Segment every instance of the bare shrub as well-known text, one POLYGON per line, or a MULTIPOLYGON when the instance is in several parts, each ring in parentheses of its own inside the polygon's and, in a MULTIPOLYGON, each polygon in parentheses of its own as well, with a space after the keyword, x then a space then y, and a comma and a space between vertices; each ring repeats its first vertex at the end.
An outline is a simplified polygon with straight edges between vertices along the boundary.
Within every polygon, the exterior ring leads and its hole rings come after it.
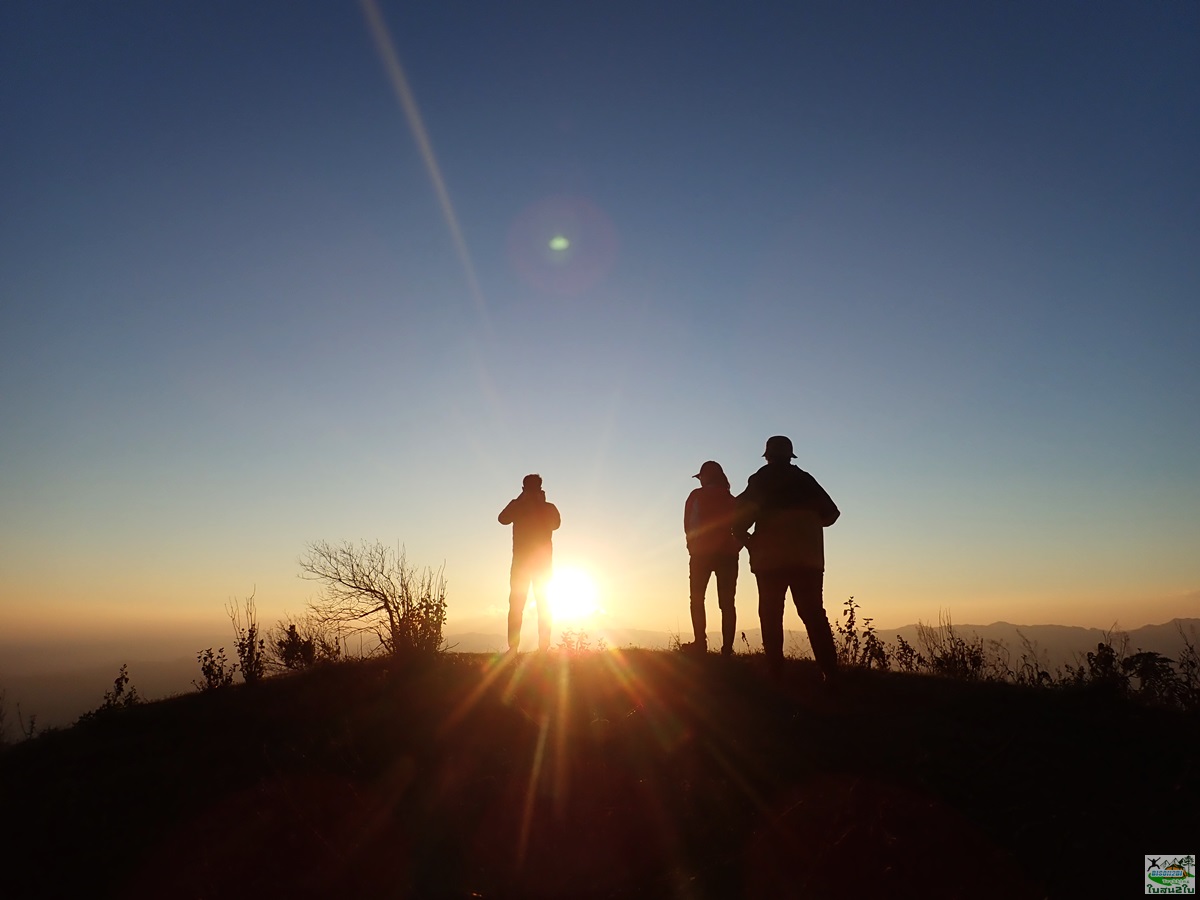
POLYGON ((371 635, 377 639, 379 648, 387 654, 434 653, 444 650, 443 629, 446 618, 446 587, 442 570, 419 569, 408 564, 403 549, 393 551, 379 542, 354 545, 347 542, 335 545, 321 541, 311 544, 300 562, 303 577, 320 582, 324 587, 324 595, 310 603, 312 614, 322 626, 344 629, 348 634, 371 635))
POLYGON ((1023 633, 1018 631, 1022 641, 1022 649, 1021 664, 1013 680, 1019 684, 1042 686, 1051 686, 1055 681, 1049 672, 1049 661, 1039 649, 1036 642, 1032 640, 1023 633))
POLYGON ((225 607, 234 630, 235 645, 243 680, 247 684, 258 683, 266 674, 267 655, 265 640, 261 637, 257 618, 254 592, 244 601, 244 605, 236 600, 230 601, 225 607))
POLYGON ((939 624, 935 626, 921 622, 917 624, 918 640, 924 651, 924 657, 932 673, 968 680, 979 680, 983 675, 985 667, 985 655, 982 639, 975 635, 968 638, 958 633, 954 627, 948 612, 939 614, 939 624))
POLYGON ((31 740, 37 735, 37 713, 31 713, 26 721, 21 709, 19 701, 16 706, 19 729, 24 740, 31 740))
POLYGON ((321 662, 332 662, 343 658, 343 646, 341 638, 336 629, 320 622, 311 614, 297 619, 289 617, 279 622, 269 636, 267 651, 272 666, 281 670, 297 670, 307 668, 321 662))
POLYGON ((989 680, 1007 681, 1018 685, 1036 687, 1046 687, 1054 684, 1054 679, 1043 665, 1042 655, 1035 643, 1018 630, 1022 643, 1022 651, 1019 661, 1014 662, 1012 652, 1004 641, 989 641, 990 652, 985 662, 989 680))
POLYGON ((1196 633, 1193 626, 1190 636, 1183 630, 1182 623, 1176 620, 1176 627, 1183 642, 1183 647, 1176 661, 1179 677, 1179 699, 1184 708, 1195 712, 1200 711, 1200 654, 1197 649, 1196 633))

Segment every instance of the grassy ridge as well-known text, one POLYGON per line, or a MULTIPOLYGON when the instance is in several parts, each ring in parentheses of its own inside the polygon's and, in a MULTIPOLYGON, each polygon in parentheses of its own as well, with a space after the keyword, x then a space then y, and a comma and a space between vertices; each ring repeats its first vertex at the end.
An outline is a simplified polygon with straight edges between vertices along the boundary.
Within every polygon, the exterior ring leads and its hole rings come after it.
POLYGON ((836 697, 821 689, 808 662, 789 660, 783 683, 766 682, 754 657, 694 659, 666 651, 631 651, 500 658, 450 655, 408 666, 391 659, 342 663, 266 682, 119 709, 0 753, 0 797, 4 811, 3 892, 9 896, 236 897, 371 896, 838 897, 842 896, 1039 898, 1140 893, 1142 854, 1181 847, 1199 834, 1196 718, 1147 708, 1095 691, 1041 691, 1006 685, 853 670, 836 697))

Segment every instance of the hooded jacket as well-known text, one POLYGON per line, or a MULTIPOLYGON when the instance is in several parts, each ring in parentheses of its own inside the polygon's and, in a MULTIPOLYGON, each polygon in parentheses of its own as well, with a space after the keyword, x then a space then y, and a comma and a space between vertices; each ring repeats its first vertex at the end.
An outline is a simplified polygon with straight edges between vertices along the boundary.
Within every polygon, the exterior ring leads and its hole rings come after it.
POLYGON ((743 535, 753 524, 754 532, 745 539, 750 552, 751 571, 759 572, 796 568, 824 569, 823 528, 834 524, 841 513, 830 497, 812 475, 785 461, 768 462, 749 478, 746 489, 735 499, 734 532, 743 535))

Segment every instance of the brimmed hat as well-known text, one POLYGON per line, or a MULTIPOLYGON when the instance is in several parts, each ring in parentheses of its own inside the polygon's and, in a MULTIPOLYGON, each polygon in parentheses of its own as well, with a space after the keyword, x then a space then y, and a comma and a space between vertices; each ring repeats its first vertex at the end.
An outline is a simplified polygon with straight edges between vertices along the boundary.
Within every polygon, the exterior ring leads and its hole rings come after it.
POLYGON ((770 437, 767 441, 763 456, 765 459, 792 459, 796 458, 790 438, 780 435, 770 437))

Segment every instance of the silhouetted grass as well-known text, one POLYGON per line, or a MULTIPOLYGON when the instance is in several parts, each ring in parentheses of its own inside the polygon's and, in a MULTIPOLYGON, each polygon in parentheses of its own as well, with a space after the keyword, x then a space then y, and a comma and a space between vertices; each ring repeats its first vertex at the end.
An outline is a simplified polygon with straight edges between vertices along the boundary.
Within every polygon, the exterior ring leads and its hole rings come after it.
POLYGON ((1138 894, 1144 853, 1178 846, 1200 833, 1196 814, 1198 720, 1092 690, 1056 690, 852 668, 835 696, 824 691, 811 663, 789 659, 781 682, 768 682, 758 657, 698 657, 662 651, 571 652, 512 658, 462 655, 344 662, 232 688, 128 706, 0 752, 4 896, 265 897, 591 896, 596 897, 967 897, 1028 898, 1138 894))

